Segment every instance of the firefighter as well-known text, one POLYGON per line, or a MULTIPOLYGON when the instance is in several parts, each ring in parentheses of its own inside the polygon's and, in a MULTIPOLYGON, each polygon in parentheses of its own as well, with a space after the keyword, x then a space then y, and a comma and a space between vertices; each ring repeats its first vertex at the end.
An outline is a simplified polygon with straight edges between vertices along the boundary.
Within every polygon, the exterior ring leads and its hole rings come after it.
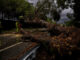
POLYGON ((18 21, 16 21, 16 32, 20 32, 21 26, 22 26, 20 22, 18 21))

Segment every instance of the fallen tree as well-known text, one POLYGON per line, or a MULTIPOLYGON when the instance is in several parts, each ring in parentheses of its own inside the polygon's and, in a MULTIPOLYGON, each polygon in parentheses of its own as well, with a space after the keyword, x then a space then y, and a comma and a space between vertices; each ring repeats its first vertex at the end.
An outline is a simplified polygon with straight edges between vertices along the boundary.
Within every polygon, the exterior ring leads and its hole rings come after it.
POLYGON ((37 32, 37 31, 33 33, 29 32, 25 32, 23 29, 22 31, 24 34, 23 38, 25 39, 29 39, 31 41, 36 42, 40 44, 45 47, 47 51, 51 54, 55 53, 56 50, 60 55, 62 55, 69 54, 70 56, 73 52, 74 51, 80 51, 80 36, 79 32, 80 34, 80 29, 75 27, 64 27, 56 25, 52 25, 49 27, 48 28, 46 33, 44 32, 37 32))

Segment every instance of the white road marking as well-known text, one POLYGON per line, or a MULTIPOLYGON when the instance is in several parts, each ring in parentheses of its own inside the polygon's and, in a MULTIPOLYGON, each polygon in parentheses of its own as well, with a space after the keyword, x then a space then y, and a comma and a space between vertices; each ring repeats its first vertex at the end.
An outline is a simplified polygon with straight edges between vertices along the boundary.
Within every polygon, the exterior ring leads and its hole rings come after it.
POLYGON ((24 42, 20 42, 18 43, 17 43, 8 47, 5 48, 0 50, 0 52, 4 51, 15 46, 20 44, 24 42))

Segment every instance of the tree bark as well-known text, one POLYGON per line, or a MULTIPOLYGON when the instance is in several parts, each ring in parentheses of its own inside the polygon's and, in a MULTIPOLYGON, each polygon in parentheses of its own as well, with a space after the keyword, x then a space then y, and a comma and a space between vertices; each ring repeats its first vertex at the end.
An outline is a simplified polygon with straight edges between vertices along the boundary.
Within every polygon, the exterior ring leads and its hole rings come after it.
POLYGON ((74 8, 74 18, 75 16, 74 24, 75 26, 80 27, 80 0, 74 0, 75 3, 74 8))

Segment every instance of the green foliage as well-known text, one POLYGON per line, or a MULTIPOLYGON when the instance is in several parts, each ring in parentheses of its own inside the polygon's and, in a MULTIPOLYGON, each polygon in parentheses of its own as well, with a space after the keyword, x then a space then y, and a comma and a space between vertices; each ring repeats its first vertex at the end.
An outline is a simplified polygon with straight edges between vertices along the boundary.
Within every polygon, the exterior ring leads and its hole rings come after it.
POLYGON ((52 22, 49 17, 48 19, 47 17, 47 22, 52 22))
POLYGON ((33 19, 34 18, 34 14, 35 8, 31 5, 28 3, 26 7, 26 11, 25 9, 24 14, 25 18, 33 19))
POLYGON ((73 15, 69 13, 67 13, 67 17, 72 20, 73 20, 73 15))
POLYGON ((54 22, 51 23, 56 24, 57 24, 55 20, 54 22))
POLYGON ((35 15, 36 16, 42 19, 45 19, 46 21, 47 17, 46 15, 50 12, 49 11, 50 4, 48 0, 39 1, 41 0, 39 0, 36 6, 35 15), (47 9, 46 10, 46 8, 47 8, 47 9))
POLYGON ((31 14, 33 14, 33 8, 27 1, 23 0, 0 0, 0 11, 4 13, 6 17, 15 17, 19 18, 19 16, 22 16, 27 15, 27 16, 31 14))
POLYGON ((42 18, 40 16, 44 17, 43 18, 44 20, 46 16, 48 18, 46 15, 50 14, 52 16, 49 18, 55 19, 53 20, 58 21, 60 18, 60 14, 57 10, 57 8, 54 3, 54 0, 49 1, 51 0, 45 0, 41 1, 39 0, 37 4, 36 13, 37 13, 36 16, 42 18))
MULTIPOLYGON (((26 19, 27 17, 32 19, 33 18, 36 16, 42 19, 45 19, 46 21, 47 17, 46 15, 50 13, 51 13, 51 18, 52 18, 56 21, 58 21, 60 18, 60 13, 56 10, 61 7, 62 9, 66 9, 65 8, 70 6, 74 11, 74 15, 75 19, 72 21, 76 22, 73 24, 76 26, 80 26, 80 20, 79 22, 80 18, 80 12, 79 14, 80 8, 80 0, 74 0, 75 5, 74 6, 69 4, 72 3, 70 1, 72 0, 56 0, 57 2, 57 7, 54 3, 54 0, 41 0, 43 1, 39 0, 39 2, 37 4, 36 9, 29 3, 25 0, 0 0, 0 12, 2 12, 2 15, 4 13, 6 17, 10 18, 15 17, 19 18, 19 16, 24 16, 26 19), (64 3, 67 2, 67 4, 64 3)), ((68 17, 72 19, 69 15, 68 13, 68 17)))
POLYGON ((72 26, 74 23, 74 21, 72 20, 65 22, 65 25, 68 26, 72 26))
POLYGON ((58 7, 62 7, 63 9, 67 7, 71 7, 74 10, 74 14, 73 14, 74 15, 74 20, 73 17, 70 16, 70 14, 67 15, 72 21, 67 22, 66 24, 68 25, 72 25, 73 24, 74 26, 76 26, 76 27, 80 27, 80 12, 79 12, 80 11, 80 0, 73 0, 73 1, 72 0, 57 0, 58 7), (67 4, 64 3, 67 2, 67 4), (72 4, 72 3, 75 3, 75 4, 72 4), (71 1, 72 1, 72 2, 71 1), (72 19, 73 19, 73 20, 72 19))
POLYGON ((52 21, 52 19, 51 18, 47 18, 47 20, 45 21, 52 23, 52 24, 56 24, 56 21, 52 21))
POLYGON ((22 19, 23 17, 24 16, 19 16, 19 19, 22 19))
POLYGON ((57 0, 58 7, 62 7, 63 9, 67 6, 65 4, 66 0, 57 0))
POLYGON ((55 21, 57 21, 61 18, 60 17, 59 11, 58 13, 56 9, 52 9, 51 13, 52 12, 51 14, 55 21))

